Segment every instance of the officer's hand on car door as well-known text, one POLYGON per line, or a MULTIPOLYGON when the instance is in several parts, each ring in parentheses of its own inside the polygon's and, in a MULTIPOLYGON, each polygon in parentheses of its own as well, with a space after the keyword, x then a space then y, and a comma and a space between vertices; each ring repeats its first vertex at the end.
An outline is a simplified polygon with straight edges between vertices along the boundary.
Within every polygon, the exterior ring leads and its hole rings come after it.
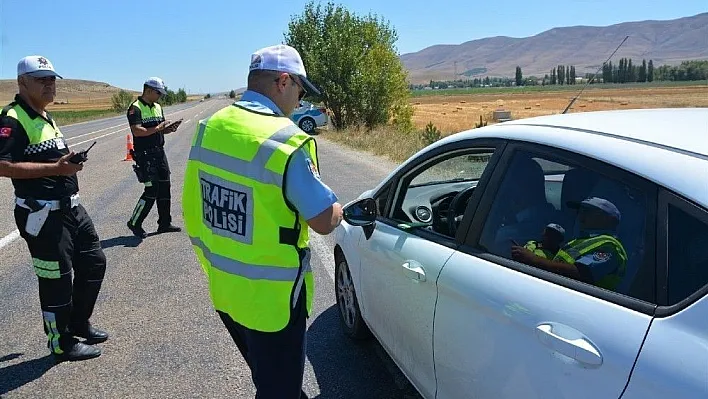
POLYGON ((83 164, 76 164, 69 161, 70 158, 76 154, 72 150, 71 152, 61 157, 55 164, 56 175, 63 176, 70 176, 74 174, 83 169, 83 164))

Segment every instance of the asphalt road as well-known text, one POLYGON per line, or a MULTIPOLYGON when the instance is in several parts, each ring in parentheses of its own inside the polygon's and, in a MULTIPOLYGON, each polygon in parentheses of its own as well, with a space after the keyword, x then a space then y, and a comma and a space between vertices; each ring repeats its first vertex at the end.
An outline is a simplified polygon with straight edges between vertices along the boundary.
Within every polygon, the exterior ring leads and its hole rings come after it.
MULTIPOLYGON (((92 322, 112 335, 103 345, 103 356, 88 361, 54 364, 46 348, 35 278, 26 244, 18 235, 12 214, 13 189, 9 179, 0 179, 0 398, 163 398, 208 397, 252 398, 254 394, 249 371, 211 305, 205 279, 184 233, 153 235, 141 242, 124 226, 142 190, 130 166, 133 162, 125 162, 127 123, 124 116, 62 127, 70 149, 81 150, 98 141, 79 176, 81 200, 95 224, 108 260, 107 272, 92 322)), ((341 333, 334 295, 332 238, 312 233, 312 261, 317 287, 313 314, 308 321, 308 356, 304 386, 310 398, 417 398, 417 394, 376 341, 353 343, 341 333)), ((387 175, 395 165, 318 140, 322 178, 338 195, 342 203, 349 201, 387 175)), ((184 168, 196 123, 230 102, 215 99, 166 108, 167 119, 185 119, 178 131, 167 137, 166 149, 172 170, 173 219, 175 224, 183 225, 180 198, 184 168)), ((155 207, 144 225, 148 233, 156 229, 157 211, 155 207)))

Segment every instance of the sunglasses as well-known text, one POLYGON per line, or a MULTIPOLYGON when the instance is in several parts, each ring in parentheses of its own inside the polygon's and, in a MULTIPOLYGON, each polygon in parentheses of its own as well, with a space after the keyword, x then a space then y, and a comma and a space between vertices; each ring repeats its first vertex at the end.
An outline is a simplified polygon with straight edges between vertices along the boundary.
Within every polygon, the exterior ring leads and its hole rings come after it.
MULTIPOLYGON (((291 74, 287 74, 293 82, 300 88, 298 98, 299 101, 303 99, 306 96, 307 92, 303 85, 296 80, 291 74)), ((274 82, 279 82, 280 78, 276 78, 274 82)))

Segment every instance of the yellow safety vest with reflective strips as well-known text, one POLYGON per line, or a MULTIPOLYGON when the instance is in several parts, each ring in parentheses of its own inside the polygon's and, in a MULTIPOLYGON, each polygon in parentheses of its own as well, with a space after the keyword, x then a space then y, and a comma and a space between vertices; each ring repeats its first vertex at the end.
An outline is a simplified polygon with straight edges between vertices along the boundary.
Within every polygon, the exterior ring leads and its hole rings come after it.
POLYGON ((524 247, 529 250, 536 255, 548 259, 552 259, 554 256, 553 252, 547 249, 541 247, 540 243, 536 241, 529 241, 524 247))
POLYGON ((306 307, 309 316, 312 308, 314 281, 309 265, 309 233, 305 219, 289 205, 285 195, 285 173, 292 154, 303 147, 317 166, 316 144, 312 137, 301 131, 289 118, 251 111, 234 104, 219 111, 209 118, 200 121, 194 137, 185 172, 183 194, 183 210, 185 227, 199 261, 207 276, 212 301, 216 310, 227 313, 237 322, 252 330, 270 332, 281 331, 289 323, 291 310, 295 305, 304 283, 306 287, 306 307))
POLYGON ((17 120, 21 124, 29 139, 29 143, 25 150, 25 154, 32 154, 42 151, 45 147, 52 148, 55 144, 60 147, 64 147, 63 135, 53 120, 51 124, 45 119, 40 117, 32 119, 19 104, 12 103, 7 107, 3 108, 2 114, 17 120))
POLYGON ((134 101, 132 105, 138 107, 141 113, 141 123, 144 125, 153 122, 156 124, 158 124, 164 120, 164 116, 162 110, 161 105, 155 102, 152 107, 148 106, 144 104, 139 100, 134 101))
POLYGON ((622 244, 616 238, 609 235, 599 235, 594 237, 574 239, 560 249, 553 260, 560 260, 573 265, 577 259, 605 245, 609 245, 614 247, 616 255, 619 256, 618 269, 613 273, 606 275, 594 285, 610 290, 614 290, 624 276, 628 257, 622 244))

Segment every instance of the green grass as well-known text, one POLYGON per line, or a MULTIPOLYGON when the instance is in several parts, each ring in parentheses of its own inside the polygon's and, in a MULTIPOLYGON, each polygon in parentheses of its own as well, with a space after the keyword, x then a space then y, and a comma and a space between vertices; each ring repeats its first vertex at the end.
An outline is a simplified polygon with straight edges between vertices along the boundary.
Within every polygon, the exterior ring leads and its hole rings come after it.
POLYGON ((93 120, 116 116, 122 114, 111 109, 99 109, 95 110, 64 111, 50 111, 51 115, 60 127, 64 125, 93 120))
MULTIPOLYGON (((488 94, 494 94, 501 93, 512 94, 517 93, 521 94, 526 93, 551 92, 566 91, 580 91, 584 84, 577 84, 575 85, 555 85, 541 86, 509 87, 461 88, 430 90, 415 90, 411 91, 412 97, 416 97, 444 95, 488 94)), ((588 87, 588 90, 595 89, 638 89, 660 87, 670 87, 693 86, 708 85, 708 80, 700 81, 662 81, 647 83, 607 84, 593 84, 588 87)))

